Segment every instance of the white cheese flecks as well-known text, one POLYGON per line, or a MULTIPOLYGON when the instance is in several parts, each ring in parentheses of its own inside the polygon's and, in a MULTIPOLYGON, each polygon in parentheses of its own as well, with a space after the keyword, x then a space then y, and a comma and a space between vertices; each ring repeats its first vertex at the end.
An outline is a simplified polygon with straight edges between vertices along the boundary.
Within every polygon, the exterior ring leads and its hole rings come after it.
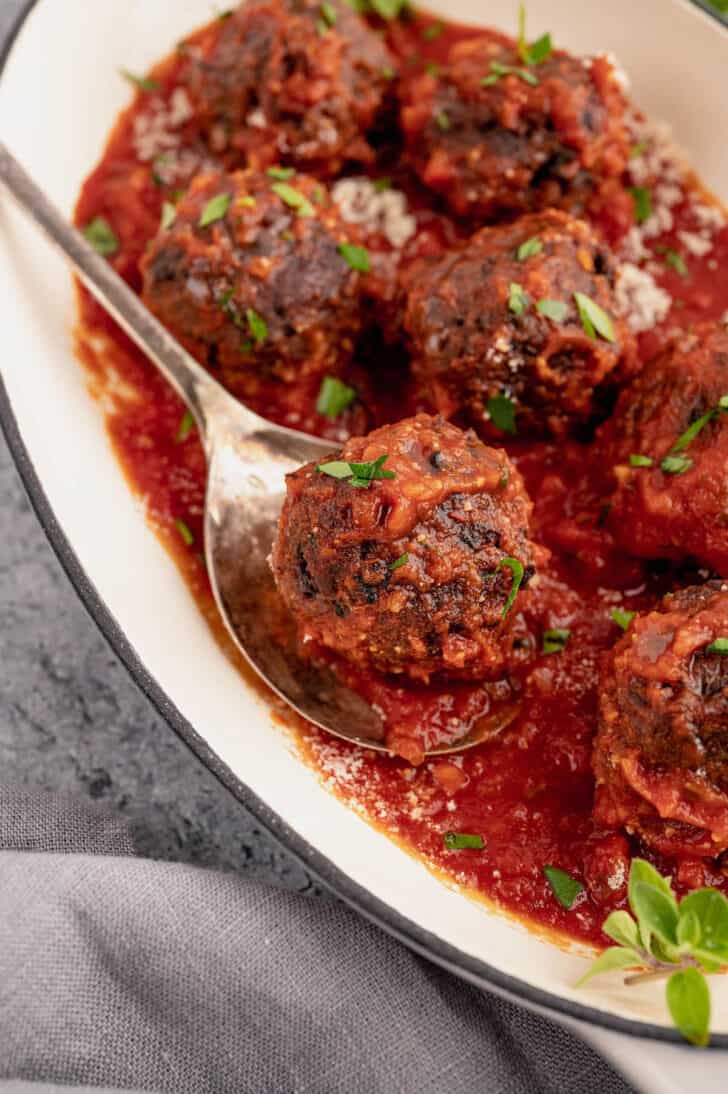
POLYGON ((336 182, 332 190, 332 198, 339 207, 342 216, 346 221, 360 225, 366 230, 381 233, 395 249, 402 248, 417 231, 416 219, 409 213, 406 197, 401 191, 393 189, 380 190, 366 177, 347 177, 336 182))
POLYGON ((617 272, 616 289, 616 300, 619 311, 626 319, 631 329, 637 333, 647 331, 663 320, 669 312, 672 302, 670 295, 665 290, 658 286, 650 273, 630 263, 623 263, 617 272))
POLYGON ((157 96, 151 99, 146 109, 135 117, 133 127, 133 141, 136 154, 140 162, 149 162, 162 154, 169 154, 180 145, 179 133, 175 132, 193 116, 193 110, 186 92, 183 88, 179 87, 173 91, 168 103, 157 96))

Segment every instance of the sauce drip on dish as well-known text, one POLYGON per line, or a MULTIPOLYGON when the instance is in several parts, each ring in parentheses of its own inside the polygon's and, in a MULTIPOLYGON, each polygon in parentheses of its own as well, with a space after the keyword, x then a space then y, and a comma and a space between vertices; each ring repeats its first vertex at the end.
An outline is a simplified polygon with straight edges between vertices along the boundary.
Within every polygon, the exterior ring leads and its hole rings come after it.
MULTIPOLYGON (((492 719, 494 739, 460 754, 411 765, 401 758, 358 750, 297 720, 270 700, 296 737, 301 754, 319 773, 326 786, 448 878, 524 920, 597 944, 606 912, 624 904, 630 856, 642 853, 673 878, 676 891, 709 884, 728 892, 728 870, 698 846, 663 847, 667 856, 595 818, 592 744, 597 728, 599 664, 621 637, 626 613, 652 611, 670 591, 704 583, 710 572, 671 561, 656 563, 630 556, 616 544, 608 510, 612 489, 605 471, 604 449, 568 435, 524 441, 496 431, 485 440, 504 449, 522 477, 533 504, 530 535, 548 550, 514 628, 515 666, 509 682, 387 676, 361 665, 336 660, 338 671, 385 714, 401 740, 437 747, 492 719), (561 907, 542 872, 545 865, 557 866, 585 885, 570 909, 561 907), (479 835, 483 848, 449 848, 443 838, 449 832, 479 835), (518 699, 519 715, 502 729, 498 716, 518 699)), ((264 372, 242 391, 233 369, 220 377, 256 410, 272 420, 331 439, 333 452, 348 438, 433 408, 399 344, 386 337, 389 269, 395 256, 402 275, 419 260, 464 241, 484 222, 483 213, 469 215, 466 195, 457 215, 407 167, 398 142, 384 135, 364 168, 314 163, 306 173, 325 178, 344 215, 379 194, 401 195, 373 205, 369 219, 350 230, 363 231, 384 306, 374 321, 353 337, 357 348, 336 375, 359 396, 332 420, 318 410, 322 373, 313 370, 288 383, 264 372)), ((721 213, 672 150, 661 130, 634 114, 632 157, 620 180, 580 213, 626 263, 621 292, 631 315, 641 362, 695 322, 721 319, 728 306, 728 232, 721 213)), ((112 442, 132 488, 144 501, 150 522, 168 547, 217 637, 250 683, 260 686, 230 645, 216 616, 201 555, 205 462, 195 431, 177 397, 86 292, 80 289, 79 352, 103 406, 112 442)), ((202 149, 183 79, 191 58, 214 50, 226 20, 218 20, 189 37, 172 56, 160 62, 116 124, 100 163, 82 187, 75 221, 84 228, 100 217, 114 232, 109 259, 136 291, 142 292, 140 264, 166 210, 182 200, 194 175, 242 164, 222 140, 216 154, 202 149)), ((504 35, 415 17, 378 26, 401 69, 424 80, 423 94, 437 95, 438 70, 455 44, 486 39, 498 57, 509 41, 504 35)), ((201 189, 199 214, 211 196, 201 189)), ((489 223, 511 213, 488 214, 489 223)))

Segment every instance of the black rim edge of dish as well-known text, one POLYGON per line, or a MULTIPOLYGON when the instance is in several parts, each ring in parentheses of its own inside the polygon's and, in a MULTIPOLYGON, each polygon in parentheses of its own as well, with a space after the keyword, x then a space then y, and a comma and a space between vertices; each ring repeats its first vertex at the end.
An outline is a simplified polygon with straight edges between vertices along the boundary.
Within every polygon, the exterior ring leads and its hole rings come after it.
MULTIPOLYGON (((415 924, 353 880, 293 830, 223 763, 184 717, 145 667, 85 572, 58 521, 45 494, 19 430, 5 385, 0 375, 0 426, 28 498, 50 545, 85 608, 138 687, 190 751, 260 823, 273 838, 291 853, 327 888, 364 917, 425 958, 480 988, 494 989, 517 1003, 524 1003, 551 1018, 557 1015, 634 1037, 678 1044, 690 1048, 676 1030, 637 1019, 626 1019, 556 995, 507 974, 467 954, 415 924)), ((0 78, 14 44, 30 12, 35 8, 39 0, 26 0, 0 46, 0 78)), ((689 1, 725 28, 725 21, 702 0, 689 1)), ((728 1034, 713 1035, 709 1048, 728 1049, 728 1034)))

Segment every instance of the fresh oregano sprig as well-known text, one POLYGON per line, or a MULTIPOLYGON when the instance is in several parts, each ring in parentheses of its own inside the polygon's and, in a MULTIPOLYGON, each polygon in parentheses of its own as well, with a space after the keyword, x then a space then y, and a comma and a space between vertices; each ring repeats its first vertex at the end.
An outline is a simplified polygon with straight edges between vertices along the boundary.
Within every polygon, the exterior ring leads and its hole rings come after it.
POLYGON ((710 1021, 710 994, 705 974, 717 972, 728 964, 728 899, 713 887, 695 890, 678 902, 672 891, 669 879, 662 876, 644 859, 634 858, 631 865, 628 887, 628 899, 632 914, 623 910, 612 912, 605 921, 602 930, 618 945, 607 947, 576 986, 581 986, 594 976, 618 969, 634 969, 624 980, 626 986, 666 978, 666 1002, 673 1021, 685 1039, 698 1046, 708 1044, 710 1021))

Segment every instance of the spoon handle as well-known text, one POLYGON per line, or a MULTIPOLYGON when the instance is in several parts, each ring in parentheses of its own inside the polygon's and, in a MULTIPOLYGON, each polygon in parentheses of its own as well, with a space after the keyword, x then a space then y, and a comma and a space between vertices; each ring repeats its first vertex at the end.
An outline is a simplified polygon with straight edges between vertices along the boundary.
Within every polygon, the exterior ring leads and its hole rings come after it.
POLYGON ((70 225, 0 140, 0 180, 18 204, 41 228, 50 240, 72 264, 84 284, 96 299, 158 368, 188 405, 195 417, 202 436, 206 436, 210 416, 224 411, 235 416, 238 426, 252 432, 264 425, 263 420, 234 400, 176 341, 146 307, 106 260, 95 251, 80 232, 70 225))

